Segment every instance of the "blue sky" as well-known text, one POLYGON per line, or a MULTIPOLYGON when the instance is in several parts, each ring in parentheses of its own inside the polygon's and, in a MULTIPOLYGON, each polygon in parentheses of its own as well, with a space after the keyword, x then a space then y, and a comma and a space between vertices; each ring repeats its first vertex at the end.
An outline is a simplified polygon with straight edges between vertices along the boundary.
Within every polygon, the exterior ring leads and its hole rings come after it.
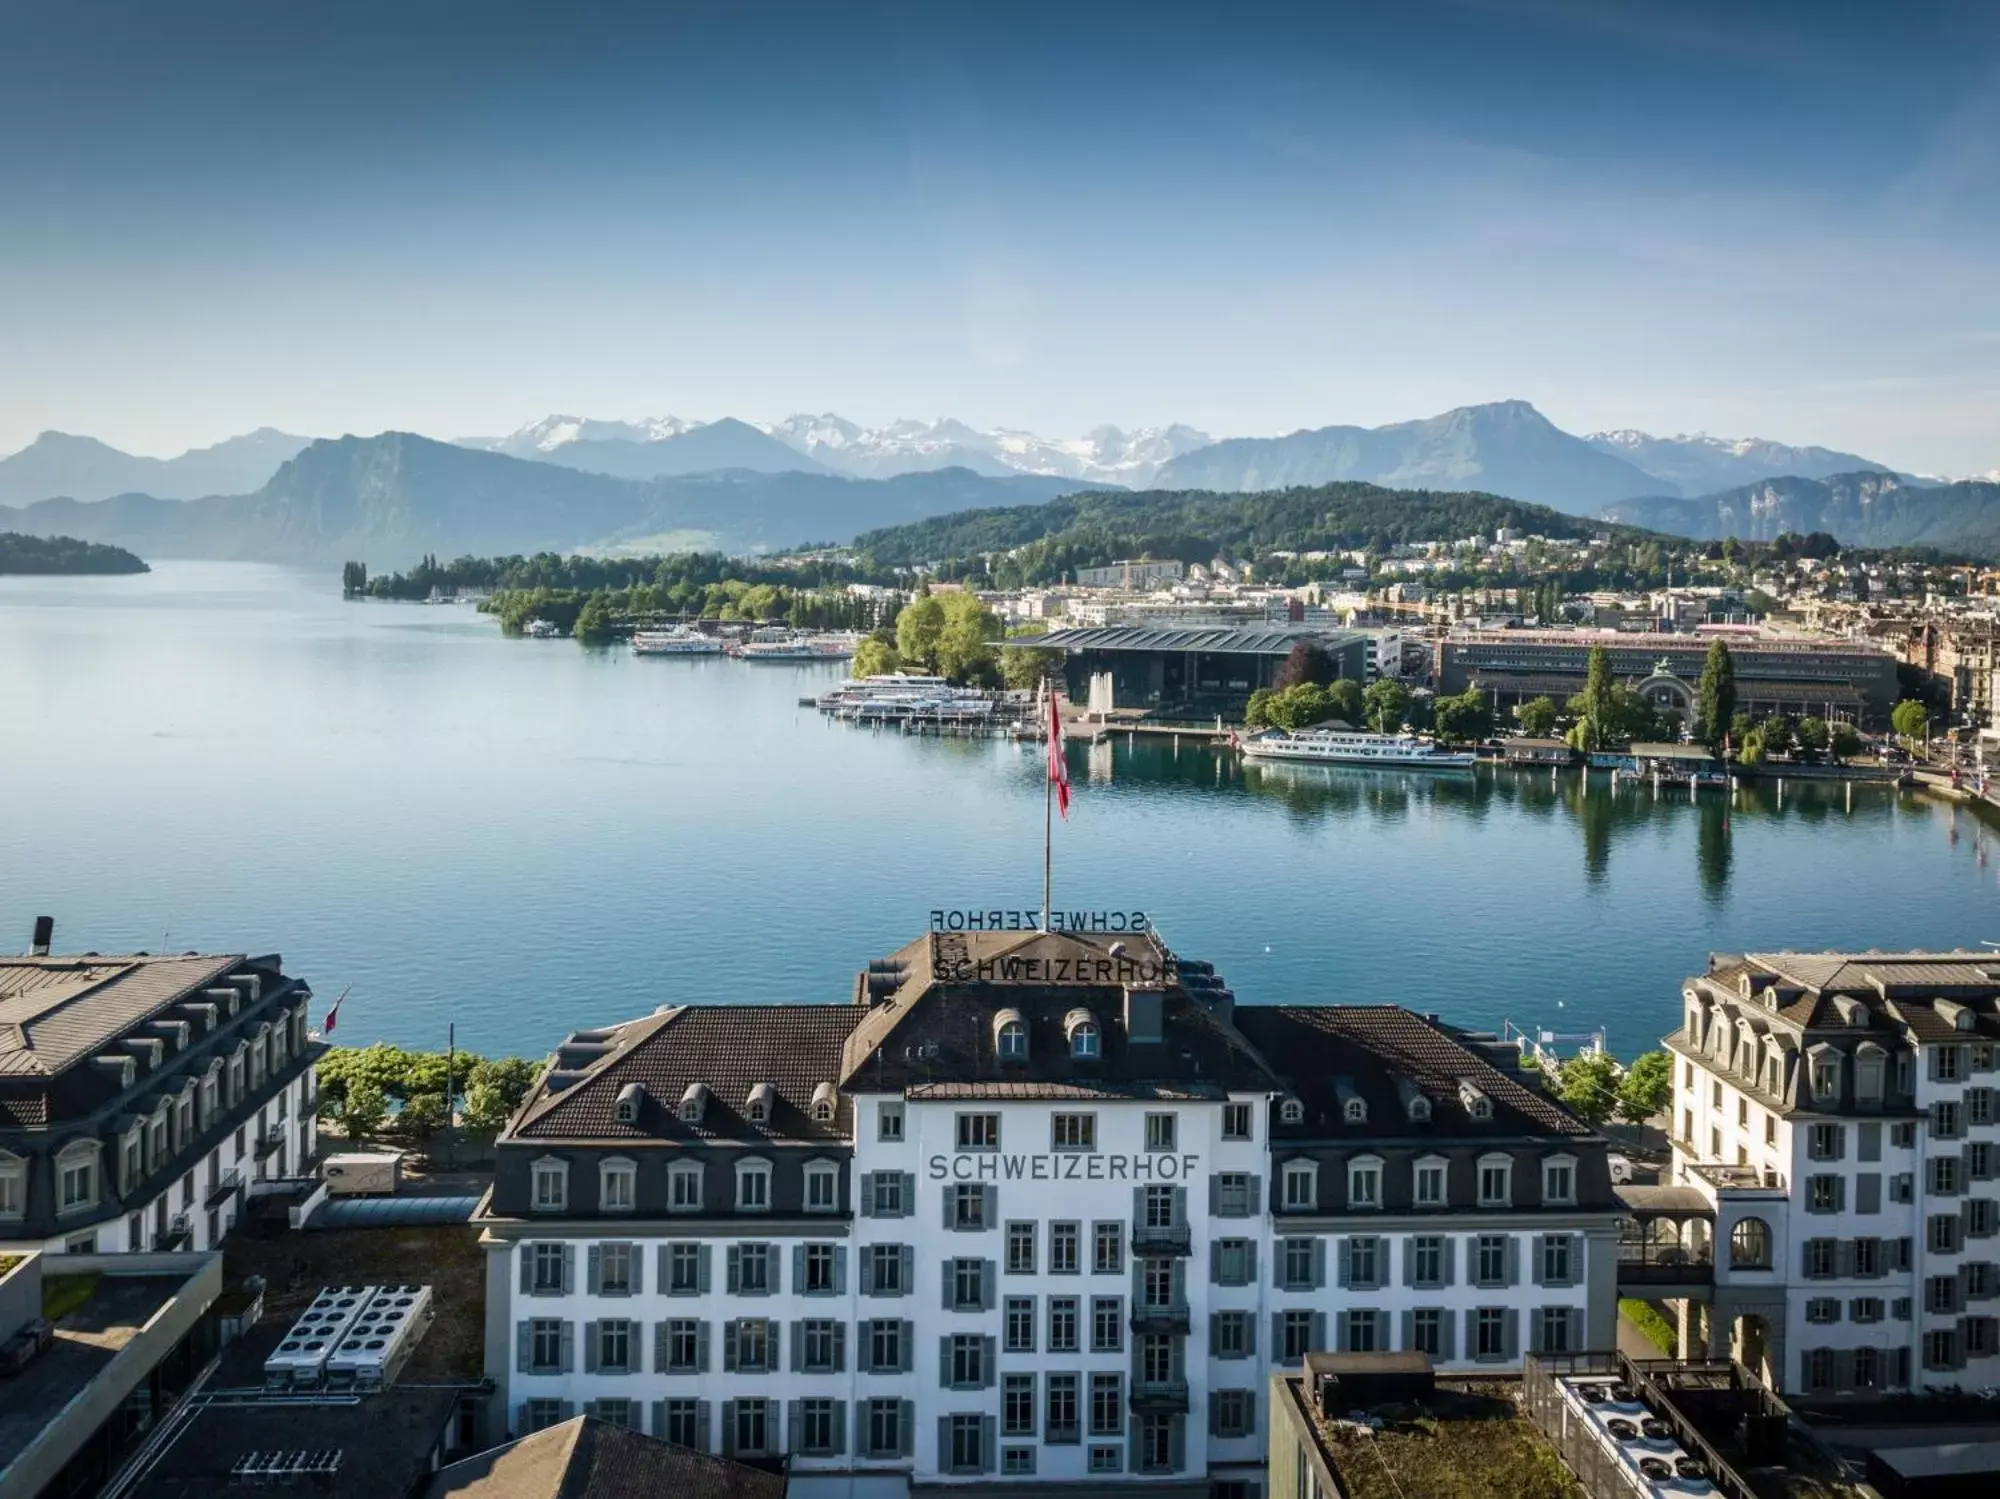
POLYGON ((771 417, 831 409, 864 421, 943 414, 1054 433, 1181 420, 1227 435, 1412 418, 1468 402, 1521 396, 1573 431, 1620 425, 1821 442, 1922 471, 1960 473, 2000 466, 2000 7, 1977 0, 1900 4, 1410 0, 1403 4, 775 3, 612 5, 350 0, 320 5, 9 0, 0 77, 0 451, 52 426, 163 454, 265 423, 315 435, 399 428, 446 435, 499 431, 546 413, 771 417))

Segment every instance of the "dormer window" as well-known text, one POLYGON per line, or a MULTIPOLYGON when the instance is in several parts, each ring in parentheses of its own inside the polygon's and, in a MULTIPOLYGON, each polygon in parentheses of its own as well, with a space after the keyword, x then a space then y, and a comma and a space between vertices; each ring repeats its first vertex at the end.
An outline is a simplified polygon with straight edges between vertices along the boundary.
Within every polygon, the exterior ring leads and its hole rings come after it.
POLYGON ((805 1208, 808 1212, 831 1213, 839 1210, 839 1168, 831 1162, 818 1161, 810 1163, 804 1168, 805 1208))
POLYGON ((680 1161, 672 1164, 668 1170, 669 1210, 673 1212, 699 1212, 703 1206, 703 1168, 700 1162, 680 1161))
POLYGON ((1003 1062, 1022 1062, 1028 1058, 1028 1031, 1025 1021, 1018 1011, 1005 1008, 994 1017, 995 1048, 998 1059, 1003 1062))
POLYGON ((1315 1208, 1318 1168, 1313 1162, 1293 1161, 1283 1167, 1281 1178, 1281 1205, 1287 1211, 1309 1211, 1315 1208))
POLYGON ((709 1090, 706 1084, 701 1082, 691 1082, 684 1090, 678 1105, 677 1114, 682 1123, 698 1126, 703 1120, 709 1090))
POLYGON ((1460 1082, 1459 1087, 1459 1095, 1462 1105, 1471 1119, 1485 1121, 1492 1119, 1492 1105, 1490 1097, 1481 1090, 1469 1082, 1460 1082))
POLYGON ((1832 1047, 1821 1045, 1812 1049, 1811 1056, 1810 1084, 1813 1100, 1820 1103, 1836 1102, 1840 1092, 1840 1053, 1832 1047))
POLYGON ((736 1169, 737 1183, 736 1208, 744 1212, 768 1212, 771 1207, 771 1164, 763 1159, 750 1159, 739 1162, 736 1169))
POLYGON ((1364 1124, 1367 1120, 1367 1108, 1365 1102, 1357 1097, 1346 1101, 1343 1107, 1345 1122, 1349 1124, 1364 1124))
POLYGON ((1089 1010, 1077 1009, 1070 1012, 1065 1020, 1065 1031, 1073 1060, 1093 1060, 1101 1056, 1101 1034, 1095 1018, 1089 1010))
POLYGON ((611 1158, 600 1163, 600 1210, 609 1213, 628 1213, 634 1210, 636 1202, 636 1165, 631 1159, 611 1158))
POLYGON ((1568 1205, 1576 1202, 1576 1163, 1572 1156, 1550 1156, 1542 1162, 1543 1200, 1545 1205, 1568 1205))
POLYGON ((1493 1154, 1480 1157, 1477 1177, 1479 1206, 1509 1206, 1512 1201, 1511 1180, 1512 1158, 1501 1154, 1493 1154))
POLYGON ((1352 1159, 1348 1165, 1348 1207, 1355 1209, 1379 1209, 1382 1205, 1382 1162, 1379 1157, 1365 1156, 1352 1159))
POLYGON ((1349 1124, 1364 1124, 1367 1120, 1367 1106, 1357 1091, 1352 1077, 1341 1077, 1334 1080, 1335 1093, 1340 1104, 1342 1121, 1349 1124))
POLYGON ((830 1081, 823 1081, 815 1086, 810 1106, 811 1116, 815 1123, 832 1124, 836 1118, 837 1096, 834 1086, 830 1081))
POLYGON ((568 1163, 558 1158, 544 1158, 532 1164, 532 1207, 535 1212, 545 1213, 565 1211, 567 1205, 568 1163))
POLYGON ((768 1082, 760 1082, 751 1089, 746 1101, 745 1116, 748 1122, 756 1124, 769 1124, 776 1097, 775 1086, 768 1082))
POLYGON ((639 1123, 646 1095, 643 1084, 633 1082, 623 1086, 617 1094, 615 1110, 616 1121, 620 1124, 631 1126, 639 1123))
POLYGON ((1304 1110, 1302 1102, 1295 1097, 1287 1097, 1281 1101, 1279 1108, 1280 1123, 1286 1125, 1296 1125, 1303 1122, 1304 1110))

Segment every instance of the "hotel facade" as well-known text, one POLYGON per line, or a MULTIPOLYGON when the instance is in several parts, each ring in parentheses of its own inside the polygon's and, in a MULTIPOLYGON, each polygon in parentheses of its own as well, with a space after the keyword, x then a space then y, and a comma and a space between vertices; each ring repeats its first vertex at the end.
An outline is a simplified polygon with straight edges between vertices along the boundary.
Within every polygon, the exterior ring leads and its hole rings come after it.
POLYGON ((868 966, 845 1004, 681 1006, 567 1039, 499 1142, 496 1183, 479 1216, 487 1259, 487 1369, 517 1435, 583 1412, 733 1458, 788 1458, 798 1492, 901 1496, 913 1485, 1006 1488, 1029 1480, 1145 1492, 1261 1490, 1269 1374, 1313 1349, 1423 1349, 1444 1369, 1518 1368, 1526 1352, 1608 1346, 1614 1338, 1618 1217, 1603 1140, 1511 1072, 1511 1052, 1392 1006, 1238 1007, 1220 978, 1140 932, 935 932, 868 966))

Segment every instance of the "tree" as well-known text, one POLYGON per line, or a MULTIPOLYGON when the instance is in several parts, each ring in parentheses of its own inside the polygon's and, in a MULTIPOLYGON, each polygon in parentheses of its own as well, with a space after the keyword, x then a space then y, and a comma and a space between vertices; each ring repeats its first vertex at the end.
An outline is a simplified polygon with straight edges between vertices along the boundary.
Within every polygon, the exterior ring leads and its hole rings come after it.
POLYGON ((936 651, 937 670, 953 682, 987 686, 997 685, 1001 677, 994 643, 1003 633, 999 618, 984 607, 975 594, 962 592, 949 595, 942 601, 944 624, 939 634, 936 651))
POLYGON ((1434 732, 1439 739, 1449 742, 1477 742, 1491 737, 1494 727, 1491 706, 1485 694, 1475 687, 1457 696, 1437 698, 1434 707, 1434 732))
POLYGON ((421 1145, 426 1143, 441 1130, 447 1127, 449 1120, 445 1099, 441 1093, 417 1093, 406 1100, 389 1125, 390 1133, 406 1144, 421 1145))
POLYGON ((1788 755, 1794 746, 1795 734, 1793 721, 1785 715, 1772 715, 1760 725, 1764 749, 1767 755, 1788 755))
POLYGON ((1827 720, 1815 717, 1806 717, 1797 723, 1796 743, 1802 749, 1816 753, 1825 752, 1830 746, 1830 732, 1827 720))
POLYGON ((607 593, 594 590, 585 601, 577 616, 572 632, 577 642, 589 646, 597 646, 609 643, 613 636, 611 613, 607 593))
POLYGON ((910 603, 899 614, 896 632, 897 652, 902 662, 926 673, 936 673, 939 644, 946 622, 943 604, 936 596, 927 593, 910 603))
POLYGON ((900 669, 900 659, 892 639, 886 639, 879 633, 865 638, 859 643, 852 664, 852 672, 857 678, 895 673, 900 669))
POLYGON ((1737 697, 1732 656, 1725 641, 1716 638, 1710 645, 1699 682, 1698 699, 1701 738, 1713 750, 1719 746, 1735 713, 1737 697))
POLYGON ((541 1070, 539 1063, 518 1057, 479 1061, 466 1076, 462 1117, 467 1130, 485 1133, 497 1133, 532 1088, 541 1070))
POLYGON ((1053 681, 1060 682, 1067 653, 1057 649, 1009 645, 1002 648, 1000 656, 1000 672, 1007 687, 1018 690, 1032 689, 1042 682, 1053 681))
POLYGON ((1246 705, 1245 716, 1245 726, 1256 728, 1272 727, 1271 706, 1276 695, 1270 688, 1259 688, 1251 693, 1246 705))
POLYGON ((347 1086, 343 1108, 343 1117, 349 1142, 358 1142, 377 1133, 387 1112, 387 1099, 383 1090, 374 1082, 363 1079, 351 1081, 347 1086))
POLYGON ((1364 694, 1362 684, 1353 678, 1342 678, 1335 681, 1327 688, 1328 698, 1331 708, 1331 716, 1339 718, 1351 725, 1359 725, 1362 721, 1364 709, 1364 694))
POLYGON ((1742 766, 1752 768, 1762 765, 1766 758, 1766 749, 1762 729, 1752 728, 1737 741, 1737 759, 1742 766))
POLYGON ((1615 1059, 1605 1052, 1583 1052, 1560 1065, 1558 1084, 1560 1100, 1575 1114, 1587 1124, 1597 1128, 1610 1120, 1618 1106, 1619 1069, 1615 1059))
POLYGON ((1338 678, 1338 666, 1329 653, 1319 644, 1308 640, 1294 643, 1277 673, 1274 685, 1280 689, 1306 684, 1328 686, 1338 678))
POLYGON ((1864 746, 1861 737, 1851 724, 1840 722, 1831 725, 1829 746, 1836 763, 1860 753, 1864 746))
POLYGON ((1558 705, 1549 696, 1539 696, 1514 706, 1512 714, 1526 735, 1536 738, 1547 738, 1553 733, 1559 713, 1558 705))
POLYGON ((1923 703, 1915 699, 1904 699, 1895 705, 1891 715, 1891 725, 1894 732, 1913 748, 1920 739, 1926 737, 1929 725, 1929 711, 1923 703))
POLYGON ((1409 707, 1409 694, 1399 683, 1388 679, 1381 679, 1368 685, 1363 695, 1363 704, 1369 726, 1379 733, 1394 733, 1402 724, 1409 707))
POLYGON ((1615 696, 1616 684, 1612 675, 1608 654, 1601 646, 1592 646, 1588 656, 1585 688, 1570 702, 1584 731, 1585 749, 1599 750, 1612 741, 1616 705, 1615 696))
POLYGON ((1669 1106, 1673 1089, 1673 1060, 1669 1052, 1657 1050, 1642 1054, 1631 1063, 1617 1089, 1617 1109, 1620 1117, 1633 1124, 1643 1124, 1669 1106))

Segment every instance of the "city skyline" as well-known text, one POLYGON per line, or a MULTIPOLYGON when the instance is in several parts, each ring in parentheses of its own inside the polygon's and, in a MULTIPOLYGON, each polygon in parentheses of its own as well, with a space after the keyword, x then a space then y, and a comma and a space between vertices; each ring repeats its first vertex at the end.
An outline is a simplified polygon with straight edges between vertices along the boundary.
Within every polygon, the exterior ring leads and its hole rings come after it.
POLYGON ((1978 474, 1999 465, 2000 305, 1985 251, 2000 200, 2000 20, 1978 6, 1683 8, 1488 0, 1287 16, 1268 8, 1012 7, 1003 18, 890 5, 841 14, 776 2, 742 7, 575 7, 555 30, 530 7, 351 8, 318 18, 218 2, 169 20, 125 4, 82 5, 35 16, 0 62, 0 135, 35 147, 0 155, 11 232, 0 256, 0 451, 53 427, 161 457, 263 425, 314 435, 401 429, 445 437, 506 431, 545 414, 764 418, 831 410, 866 424, 941 416, 1052 435, 1183 422, 1222 437, 1410 420, 1462 405, 1522 397, 1572 433, 1619 426, 1827 445, 1923 474, 1978 474))

